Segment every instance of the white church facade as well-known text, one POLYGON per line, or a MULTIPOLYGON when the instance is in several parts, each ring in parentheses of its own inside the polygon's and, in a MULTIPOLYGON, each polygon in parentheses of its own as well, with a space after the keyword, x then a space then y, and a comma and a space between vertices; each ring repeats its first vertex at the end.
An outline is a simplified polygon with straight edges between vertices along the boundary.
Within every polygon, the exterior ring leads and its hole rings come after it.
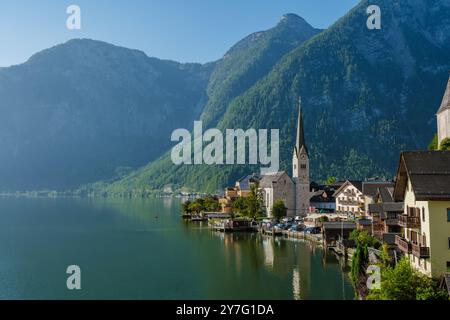
POLYGON ((446 138, 450 138, 450 75, 449 78, 444 96, 440 107, 437 113, 438 140, 438 146, 440 146, 442 141, 446 138))
POLYGON ((310 165, 308 149, 306 145, 301 107, 301 102, 300 102, 298 114, 297 126, 296 143, 293 150, 292 161, 292 178, 284 171, 265 175, 261 177, 260 187, 263 192, 264 205, 268 216, 271 217, 271 213, 273 204, 276 200, 282 200, 287 208, 287 216, 305 216, 309 213, 311 196, 310 187, 310 165))

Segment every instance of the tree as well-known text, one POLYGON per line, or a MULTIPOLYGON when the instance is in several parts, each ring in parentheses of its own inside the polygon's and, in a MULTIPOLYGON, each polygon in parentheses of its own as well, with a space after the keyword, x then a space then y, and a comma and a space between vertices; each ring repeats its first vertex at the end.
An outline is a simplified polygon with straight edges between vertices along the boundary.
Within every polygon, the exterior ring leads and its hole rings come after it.
POLYGON ((438 136, 436 133, 433 139, 430 143, 428 147, 429 150, 437 150, 439 149, 438 142, 438 136))
POLYGON ((382 278, 381 285, 381 289, 371 291, 367 298, 371 300, 375 299, 386 300, 446 300, 449 298, 447 292, 439 288, 436 281, 421 274, 412 267, 408 259, 405 257, 399 261, 395 267, 384 267, 381 272, 382 278))
POLYGON ((245 198, 241 197, 239 197, 233 202, 232 207, 232 209, 233 213, 238 214, 244 214, 246 207, 245 198))
POLYGON ((322 216, 318 219, 320 220, 318 221, 323 223, 324 222, 328 222, 329 220, 330 219, 326 216, 322 216))
POLYGON ((189 200, 188 200, 183 203, 182 204, 182 209, 183 213, 190 214, 192 212, 190 207, 191 203, 189 200))
POLYGON ((194 212, 198 214, 203 210, 203 206, 202 206, 201 202, 197 201, 198 199, 197 200, 190 204, 189 209, 190 210, 192 211, 190 212, 194 212))
POLYGON ((450 151, 450 138, 444 138, 441 142, 439 149, 439 150, 444 151, 450 151))
POLYGON ((275 201, 272 208, 272 214, 275 218, 279 219, 287 216, 287 209, 284 203, 281 199, 279 199, 275 201))
POLYGON ((257 184, 255 184, 251 186, 251 190, 249 195, 245 198, 245 207, 244 214, 249 217, 251 217, 255 219, 260 216, 263 215, 263 208, 262 210, 263 204, 263 198, 262 193, 257 184))
POLYGON ((327 185, 331 185, 335 183, 337 180, 337 178, 333 176, 329 176, 327 179, 325 184, 327 185))

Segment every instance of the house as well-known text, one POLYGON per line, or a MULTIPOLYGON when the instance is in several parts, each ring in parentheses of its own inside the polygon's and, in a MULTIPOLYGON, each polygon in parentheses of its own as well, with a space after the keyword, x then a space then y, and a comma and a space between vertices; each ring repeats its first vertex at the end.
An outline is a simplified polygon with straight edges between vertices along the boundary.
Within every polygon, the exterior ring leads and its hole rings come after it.
POLYGON ((396 202, 404 202, 404 211, 399 217, 399 225, 403 228, 401 236, 396 236, 396 243, 398 247, 409 259, 415 268, 426 275, 436 278, 441 278, 450 267, 450 151, 417 151, 415 152, 403 152, 400 157, 393 196, 396 202))
POLYGON ((279 172, 262 176, 259 187, 262 190, 264 207, 266 211, 268 217, 272 217, 272 209, 274 202, 278 200, 282 200, 286 207, 288 216, 295 216, 296 212, 295 203, 295 187, 294 183, 290 177, 285 171, 279 172))
POLYGON ((371 204, 375 203, 375 197, 377 193, 380 188, 393 188, 395 183, 391 182, 377 179, 374 179, 370 181, 364 181, 362 184, 362 191, 364 198, 364 212, 368 214, 369 208, 369 204, 371 204))
POLYGON ((243 177, 237 181, 236 180, 235 188, 237 191, 239 197, 246 197, 250 194, 252 186, 256 186, 258 185, 260 181, 260 177, 257 175, 253 173, 254 174, 248 175, 243 177))
POLYGON ((312 192, 310 202, 311 211, 319 213, 334 213, 336 210, 336 202, 333 196, 335 190, 330 188, 324 185, 321 189, 312 192))
POLYGON ((333 195, 335 199, 336 205, 336 212, 340 214, 346 214, 349 218, 353 218, 357 216, 362 216, 364 212, 364 199, 362 191, 362 181, 354 181, 346 180, 342 185, 333 195))
POLYGON ((338 241, 347 240, 349 239, 351 232, 357 228, 356 224, 352 222, 341 221, 339 222, 324 222, 322 227, 323 239, 326 245, 331 246, 337 245, 338 241))
POLYGON ((234 187, 227 187, 223 197, 219 198, 219 203, 222 208, 222 212, 228 214, 232 213, 232 209, 233 203, 238 197, 246 197, 250 194, 252 185, 256 185, 256 187, 259 183, 260 177, 255 174, 251 174, 243 177, 236 182, 234 187))
POLYGON ((447 85, 442 102, 439 109, 437 113, 438 138, 438 145, 440 145, 442 141, 446 138, 450 138, 450 75, 449 77, 447 85))
POLYGON ((398 218, 403 212, 404 208, 403 202, 394 202, 393 194, 394 188, 384 186, 377 189, 373 204, 368 204, 368 216, 373 220, 372 231, 373 235, 389 245, 395 245, 395 236, 399 234, 401 231, 398 218))

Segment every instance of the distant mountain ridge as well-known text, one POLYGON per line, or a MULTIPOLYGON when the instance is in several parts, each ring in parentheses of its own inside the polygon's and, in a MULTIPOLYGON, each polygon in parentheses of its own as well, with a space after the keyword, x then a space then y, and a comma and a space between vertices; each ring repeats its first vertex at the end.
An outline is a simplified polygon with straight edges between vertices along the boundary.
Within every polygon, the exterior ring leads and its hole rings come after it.
MULTIPOLYGON (((400 150, 425 149, 436 130, 435 114, 443 94, 450 66, 450 0, 435 1, 415 0, 398 1, 384 0, 362 1, 345 16, 328 29, 284 55, 269 73, 229 103, 217 124, 218 128, 280 128, 282 169, 291 171, 291 156, 294 139, 298 97, 302 96, 306 139, 310 151, 312 179, 324 179, 328 176, 351 179, 362 179, 372 176, 393 177, 400 150), (372 4, 380 6, 382 13, 382 30, 369 30, 366 26, 366 8, 372 4)), ((150 164, 109 186, 105 190, 110 193, 120 193, 132 190, 158 189, 170 183, 175 189, 215 191, 233 183, 240 175, 253 172, 259 168, 248 166, 174 166, 167 155, 160 160, 150 164)))
POLYGON ((0 164, 0 190, 61 189, 74 188, 80 185, 98 180, 119 177, 157 157, 170 147, 170 134, 173 129, 192 125, 192 121, 200 115, 206 98, 205 89, 213 65, 185 64, 148 57, 143 52, 115 46, 99 41, 76 39, 35 54, 25 64, 0 69, 0 164))
POLYGON ((0 69, 0 163, 0 190, 67 189, 85 185, 80 191, 116 194, 143 193, 170 185, 175 189, 216 192, 241 176, 259 170, 257 166, 174 166, 169 158, 170 134, 174 128, 191 128, 194 120, 201 119, 206 127, 280 129, 281 144, 280 148, 281 170, 290 171, 298 97, 302 97, 306 139, 311 157, 312 179, 320 180, 332 175, 339 178, 360 179, 374 175, 392 177, 400 150, 426 148, 436 130, 435 114, 443 94, 450 67, 450 0, 427 1, 423 0, 364 0, 327 30, 317 30, 297 15, 286 14, 274 28, 253 34, 238 42, 218 61, 203 65, 187 64, 147 57, 144 53, 91 40, 74 40, 38 53, 23 65, 0 69), (369 30, 366 26, 368 4, 379 5, 382 11, 382 30, 369 30))

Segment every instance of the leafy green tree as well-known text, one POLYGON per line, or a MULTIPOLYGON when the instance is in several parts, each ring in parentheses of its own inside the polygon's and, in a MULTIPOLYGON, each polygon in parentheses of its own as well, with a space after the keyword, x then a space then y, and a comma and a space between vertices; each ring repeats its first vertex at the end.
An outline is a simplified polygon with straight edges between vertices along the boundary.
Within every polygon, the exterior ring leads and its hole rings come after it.
POLYGON ((213 212, 219 211, 220 207, 220 205, 217 199, 216 199, 211 196, 208 196, 204 198, 203 203, 203 207, 204 211, 213 212))
POLYGON ((251 190, 249 195, 245 198, 245 206, 244 215, 255 219, 258 217, 263 215, 263 199, 262 192, 259 188, 257 184, 255 184, 251 186, 251 190))
POLYGON ((446 138, 442 140, 440 145, 439 150, 444 151, 450 151, 450 138, 446 138))
POLYGON ((335 183, 337 180, 337 178, 333 176, 329 176, 327 179, 325 184, 327 185, 331 185, 335 183))
POLYGON ((319 218, 319 222, 328 222, 329 220, 330 219, 326 216, 322 216, 319 218))
POLYGON ((239 197, 233 202, 232 207, 232 209, 233 213, 238 214, 244 214, 244 213, 246 209, 246 205, 245 198, 241 197, 239 197))
POLYGON ((190 206, 191 206, 191 201, 187 200, 186 202, 182 203, 182 209, 183 213, 189 214, 192 213, 190 206))
POLYGON ((272 208, 272 214, 275 218, 280 219, 287 216, 287 209, 284 203, 281 199, 279 199, 275 201, 272 208))
POLYGON ((203 206, 202 206, 201 202, 197 201, 195 201, 189 205, 189 210, 192 212, 194 212, 198 214, 203 210, 203 206))
POLYGON ((428 147, 429 150, 437 150, 439 149, 438 142, 438 137, 437 132, 434 137, 430 143, 428 147))
POLYGON ((439 288, 437 282, 413 269, 408 259, 405 257, 399 261, 395 267, 386 267, 382 269, 382 274, 381 289, 377 290, 372 290, 366 299, 372 300, 376 299, 383 300, 445 300, 449 299, 447 292, 439 288))

